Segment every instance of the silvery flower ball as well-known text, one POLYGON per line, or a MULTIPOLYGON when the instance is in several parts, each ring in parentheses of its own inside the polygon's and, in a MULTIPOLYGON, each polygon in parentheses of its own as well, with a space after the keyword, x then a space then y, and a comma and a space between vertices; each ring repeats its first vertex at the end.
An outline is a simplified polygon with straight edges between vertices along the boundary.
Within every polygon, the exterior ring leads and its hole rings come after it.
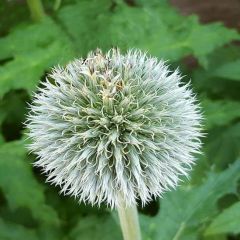
POLYGON ((126 206, 135 205, 139 199, 143 205, 154 197, 161 196, 165 191, 175 187, 183 175, 187 176, 201 145, 201 111, 189 84, 184 84, 178 71, 171 71, 165 63, 138 50, 130 50, 125 54, 121 54, 118 49, 111 49, 105 55, 99 50, 89 53, 86 59, 78 59, 71 62, 65 67, 55 67, 46 80, 42 82, 33 99, 27 121, 28 135, 32 141, 28 148, 37 155, 36 166, 41 167, 47 175, 47 181, 60 186, 62 193, 75 196, 80 201, 98 205, 103 202, 112 207, 118 207, 123 201, 126 206))

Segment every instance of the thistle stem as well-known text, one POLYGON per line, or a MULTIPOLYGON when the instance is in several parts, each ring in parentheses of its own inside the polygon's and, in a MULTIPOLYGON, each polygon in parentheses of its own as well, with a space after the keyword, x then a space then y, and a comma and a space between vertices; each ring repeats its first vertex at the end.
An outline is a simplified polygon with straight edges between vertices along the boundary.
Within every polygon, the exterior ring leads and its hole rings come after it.
POLYGON ((124 240, 141 240, 141 235, 138 217, 137 207, 135 206, 130 207, 126 207, 123 205, 118 208, 118 214, 120 221, 120 223, 124 240))
POLYGON ((56 11, 60 8, 61 2, 61 0, 55 0, 54 7, 52 8, 56 11))
POLYGON ((27 2, 31 15, 32 19, 37 22, 40 21, 41 21, 45 14, 44 11, 43 6, 41 0, 27 0, 27 2))

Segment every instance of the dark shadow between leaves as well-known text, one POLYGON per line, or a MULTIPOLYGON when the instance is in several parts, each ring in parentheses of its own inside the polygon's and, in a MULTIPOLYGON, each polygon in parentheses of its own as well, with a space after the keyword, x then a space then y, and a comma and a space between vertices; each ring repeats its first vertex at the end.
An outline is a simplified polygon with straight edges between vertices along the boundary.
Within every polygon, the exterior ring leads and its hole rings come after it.
POLYGON ((160 203, 158 198, 152 200, 143 207, 141 207, 142 205, 139 201, 138 206, 139 206, 138 208, 139 212, 145 215, 152 216, 152 217, 157 215, 159 211, 160 207, 160 203))
POLYGON ((21 138, 22 136, 22 132, 24 128, 23 122, 25 121, 25 118, 27 110, 27 102, 28 102, 30 98, 26 90, 22 89, 18 90, 10 91, 6 94, 5 94, 1 102, 0 109, 4 116, 4 118, 1 125, 1 132, 6 142, 17 140, 21 138))
POLYGON ((8 58, 0 59, 0 66, 2 66, 14 60, 14 57, 6 57, 8 58))

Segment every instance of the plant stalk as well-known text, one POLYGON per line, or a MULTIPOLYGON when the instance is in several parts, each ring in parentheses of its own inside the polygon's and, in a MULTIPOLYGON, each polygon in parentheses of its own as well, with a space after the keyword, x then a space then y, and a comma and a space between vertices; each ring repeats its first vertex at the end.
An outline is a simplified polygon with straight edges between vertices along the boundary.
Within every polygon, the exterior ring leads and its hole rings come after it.
POLYGON ((43 6, 41 0, 27 0, 27 2, 31 15, 32 19, 36 22, 38 22, 42 20, 44 16, 45 15, 43 6))
POLYGON ((128 207, 122 204, 118 209, 118 214, 120 221, 120 223, 124 240, 141 240, 141 235, 138 217, 137 207, 136 206, 128 207))
POLYGON ((56 12, 60 7, 61 3, 61 0, 55 0, 55 3, 53 8, 56 12))

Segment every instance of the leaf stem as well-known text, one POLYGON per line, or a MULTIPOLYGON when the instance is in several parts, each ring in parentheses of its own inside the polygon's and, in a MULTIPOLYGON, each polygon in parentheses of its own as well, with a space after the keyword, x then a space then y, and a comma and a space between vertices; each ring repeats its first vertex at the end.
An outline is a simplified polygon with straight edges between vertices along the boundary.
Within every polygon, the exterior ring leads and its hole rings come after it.
POLYGON ((55 0, 54 7, 52 8, 56 11, 60 8, 61 4, 61 0, 55 0))
POLYGON ((136 206, 128 207, 122 204, 123 205, 118 208, 118 214, 120 221, 120 223, 124 240, 141 240, 141 235, 138 217, 137 207, 136 206))
POLYGON ((32 19, 37 22, 42 20, 44 16, 45 15, 43 6, 41 0, 27 0, 27 2, 31 15, 32 19))

